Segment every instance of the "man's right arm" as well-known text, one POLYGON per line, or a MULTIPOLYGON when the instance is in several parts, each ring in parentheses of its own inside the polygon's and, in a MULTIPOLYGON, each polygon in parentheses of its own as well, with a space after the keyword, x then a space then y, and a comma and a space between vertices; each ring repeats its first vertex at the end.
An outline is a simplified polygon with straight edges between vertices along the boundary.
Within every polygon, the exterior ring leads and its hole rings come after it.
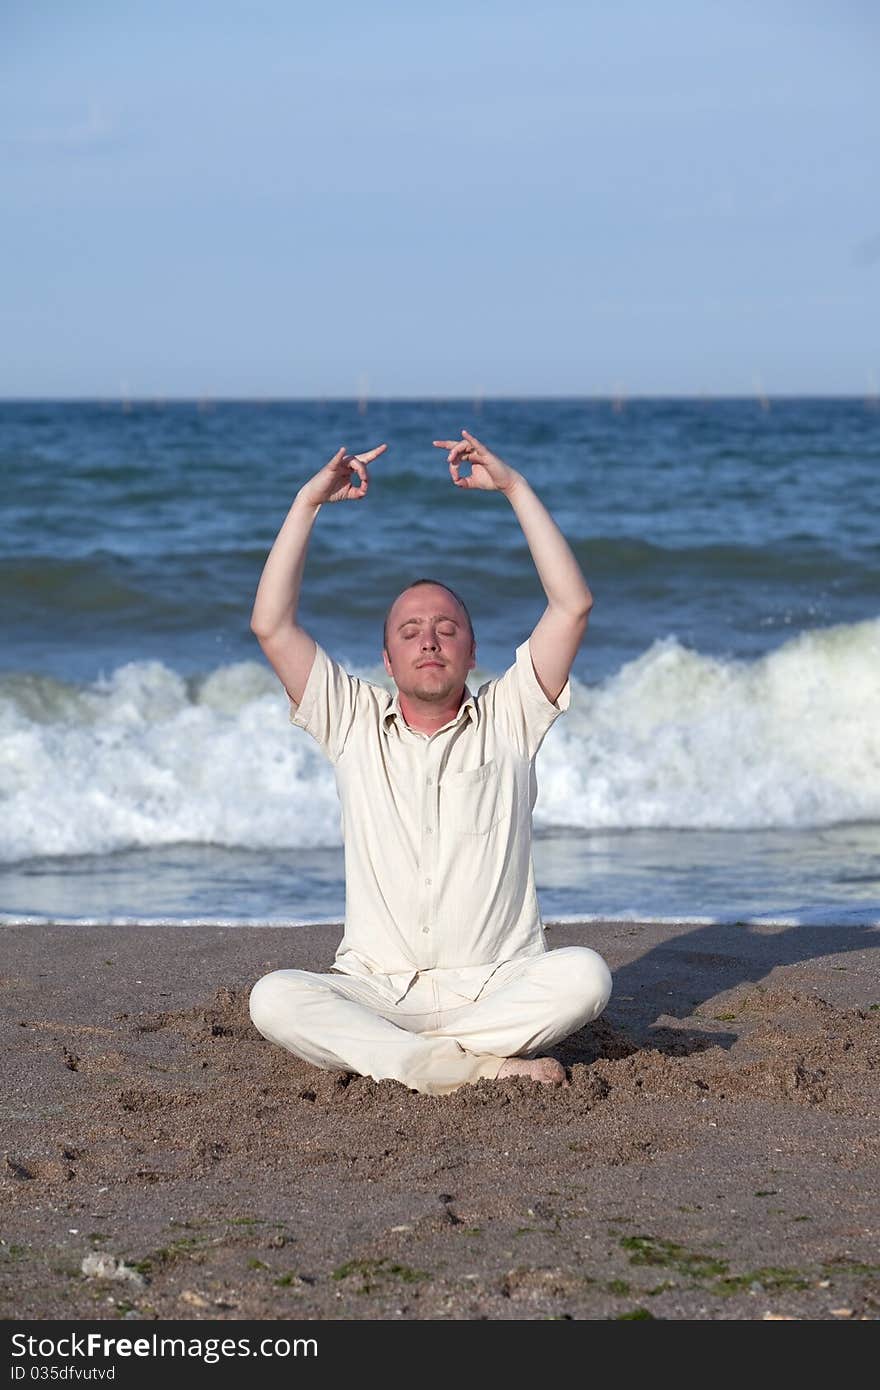
POLYGON ((251 615, 251 627, 266 657, 285 687, 290 698, 297 704, 301 702, 315 656, 315 640, 297 621, 299 597, 309 539, 320 507, 305 500, 298 494, 292 505, 273 545, 263 570, 251 615))
POLYGON ((316 641, 297 621, 300 593, 309 539, 318 513, 325 502, 360 499, 365 495, 368 484, 367 465, 388 447, 384 444, 362 455, 348 455, 343 447, 297 494, 265 563, 255 598, 250 625, 265 655, 295 704, 301 703, 315 657, 316 641), (360 484, 353 488, 351 480, 355 473, 360 484))

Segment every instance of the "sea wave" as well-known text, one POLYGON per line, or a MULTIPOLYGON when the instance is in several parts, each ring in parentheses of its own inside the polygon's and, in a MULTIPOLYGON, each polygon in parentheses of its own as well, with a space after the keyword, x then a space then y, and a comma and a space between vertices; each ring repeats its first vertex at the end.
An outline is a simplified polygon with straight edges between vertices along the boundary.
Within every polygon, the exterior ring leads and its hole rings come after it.
POLYGON ((580 691, 569 718, 558 723, 558 738, 548 746, 541 774, 544 797, 542 813, 549 823, 582 828, 803 828, 880 819, 880 619, 803 633, 754 661, 722 660, 692 651, 671 637, 656 643, 598 687, 580 691))
MULTIPOLYGON (((802 828, 880 819, 880 619, 804 633, 756 661, 729 661, 703 655, 666 636, 595 687, 573 681, 571 710, 553 726, 539 754, 535 827, 576 830, 655 828, 713 829, 802 828)), ((127 848, 189 843, 252 849, 339 845, 340 815, 332 769, 308 735, 289 724, 287 699, 272 671, 256 660, 221 666, 206 677, 184 677, 160 661, 128 663, 87 686, 22 673, 0 676, 0 860, 9 863, 40 856, 99 854, 127 848)), ((348 669, 387 688, 389 681, 378 667, 362 670, 348 669)), ((473 686, 491 674, 476 672, 473 686)))

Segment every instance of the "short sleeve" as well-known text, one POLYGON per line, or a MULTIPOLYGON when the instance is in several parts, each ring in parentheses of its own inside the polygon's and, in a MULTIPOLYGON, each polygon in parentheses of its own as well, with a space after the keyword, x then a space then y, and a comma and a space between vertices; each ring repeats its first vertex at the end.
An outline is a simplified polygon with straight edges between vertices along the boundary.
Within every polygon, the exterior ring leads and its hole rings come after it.
POLYGON ((318 743, 329 760, 334 764, 341 757, 356 714, 359 689, 362 683, 358 678, 352 676, 316 643, 316 653, 301 701, 298 706, 290 697, 289 722, 307 731, 318 743))
POLYGON ((570 680, 567 680, 555 703, 549 700, 537 679, 531 657, 529 643, 527 639, 516 650, 514 663, 501 677, 481 689, 480 694, 482 706, 494 720, 509 743, 521 756, 530 760, 536 755, 546 734, 557 718, 569 708, 571 693, 570 680))

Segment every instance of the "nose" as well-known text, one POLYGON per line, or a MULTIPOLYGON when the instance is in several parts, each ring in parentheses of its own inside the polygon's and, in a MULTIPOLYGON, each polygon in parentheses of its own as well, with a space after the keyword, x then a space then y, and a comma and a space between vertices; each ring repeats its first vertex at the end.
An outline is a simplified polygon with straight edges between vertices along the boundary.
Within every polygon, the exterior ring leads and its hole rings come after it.
POLYGON ((428 650, 436 651, 438 647, 436 635, 432 632, 427 632, 422 635, 421 647, 423 651, 428 650))

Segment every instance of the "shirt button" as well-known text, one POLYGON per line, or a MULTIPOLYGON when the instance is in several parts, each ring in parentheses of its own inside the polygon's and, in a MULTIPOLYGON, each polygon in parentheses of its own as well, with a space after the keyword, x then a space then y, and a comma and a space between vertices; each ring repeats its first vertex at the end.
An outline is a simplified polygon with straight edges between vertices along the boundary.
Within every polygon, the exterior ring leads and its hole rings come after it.
POLYGON ((425 885, 430 886, 432 882, 432 879, 428 876, 425 880, 425 885))
POLYGON ((429 934, 430 930, 429 927, 426 926, 422 928, 422 934, 429 934))
POLYGON ((430 836, 433 832, 433 830, 431 826, 427 826, 426 829, 426 834, 430 836))
POLYGON ((426 780, 426 785, 431 786, 432 784, 433 779, 429 776, 426 780))

